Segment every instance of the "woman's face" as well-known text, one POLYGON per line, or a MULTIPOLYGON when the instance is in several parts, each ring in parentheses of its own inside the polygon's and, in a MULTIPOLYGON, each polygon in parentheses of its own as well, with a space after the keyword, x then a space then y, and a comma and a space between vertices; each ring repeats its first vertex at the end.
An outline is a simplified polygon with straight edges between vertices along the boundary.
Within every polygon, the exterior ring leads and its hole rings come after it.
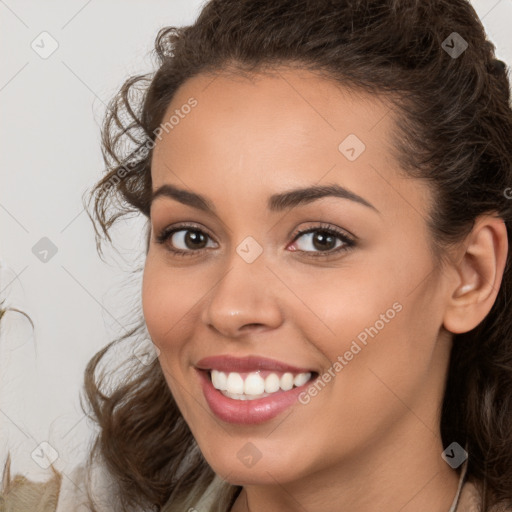
POLYGON ((401 177, 391 151, 394 112, 373 96, 357 96, 313 74, 282 68, 276 76, 260 75, 251 78, 199 75, 186 82, 175 96, 163 120, 167 125, 156 145, 152 162, 153 200, 151 208, 151 239, 144 273, 143 307, 149 333, 160 351, 159 360, 172 394, 210 466, 232 483, 284 483, 336 468, 383 463, 391 457, 413 457, 433 441, 439 429, 438 407, 442 396, 451 339, 442 327, 447 286, 431 255, 426 220, 432 195, 421 181, 401 177), (209 379, 215 369, 215 387, 209 379), (300 192, 313 187, 318 191, 300 192))

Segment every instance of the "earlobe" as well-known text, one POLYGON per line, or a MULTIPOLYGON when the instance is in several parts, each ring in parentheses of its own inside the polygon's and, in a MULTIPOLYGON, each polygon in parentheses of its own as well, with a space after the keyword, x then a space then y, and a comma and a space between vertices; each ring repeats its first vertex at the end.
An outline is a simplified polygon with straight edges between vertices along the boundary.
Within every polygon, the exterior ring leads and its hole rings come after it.
POLYGON ((464 242, 462 254, 454 268, 457 278, 454 285, 448 289, 449 296, 443 324, 446 329, 454 334, 468 332, 479 324, 487 315, 495 302, 502 280, 508 252, 508 238, 505 224, 502 218, 490 215, 486 215, 478 218, 471 232, 464 242))

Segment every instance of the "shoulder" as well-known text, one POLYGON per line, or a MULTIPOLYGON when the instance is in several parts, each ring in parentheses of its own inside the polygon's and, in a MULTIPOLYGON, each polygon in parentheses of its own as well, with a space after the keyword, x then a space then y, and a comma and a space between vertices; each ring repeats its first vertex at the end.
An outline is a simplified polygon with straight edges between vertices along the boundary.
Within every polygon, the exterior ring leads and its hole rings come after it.
POLYGON ((115 483, 113 478, 108 472, 105 467, 97 463, 89 466, 84 463, 75 467, 64 475, 60 490, 58 503, 55 512, 89 512, 93 510, 96 512, 113 512, 116 508, 116 500, 115 483))
MULTIPOLYGON (((463 487, 457 509, 457 512, 482 512, 482 507, 481 503, 482 497, 481 486, 468 480, 463 487)), ((512 512, 512 508, 499 505, 495 505, 489 512, 512 512)))
POLYGON ((210 512, 225 512, 230 510, 235 497, 241 488, 230 484, 226 481, 216 474, 208 487, 193 508, 195 510, 204 510, 210 512))

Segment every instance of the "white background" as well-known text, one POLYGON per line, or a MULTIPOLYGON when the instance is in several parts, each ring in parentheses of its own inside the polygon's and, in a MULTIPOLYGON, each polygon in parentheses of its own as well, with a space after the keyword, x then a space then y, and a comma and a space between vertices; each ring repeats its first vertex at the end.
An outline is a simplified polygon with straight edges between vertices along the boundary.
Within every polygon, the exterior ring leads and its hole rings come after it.
MULTIPOLYGON (((22 309, 32 318, 36 329, 20 314, 9 311, 3 319, 0 343, 0 461, 4 461, 8 448, 14 456, 13 468, 37 480, 48 477, 30 455, 39 444, 46 441, 57 450, 56 468, 66 471, 79 463, 85 454, 93 430, 80 409, 79 398, 86 363, 99 349, 130 325, 130 312, 137 306, 139 280, 127 272, 144 251, 144 241, 137 226, 126 224, 117 237, 123 256, 112 254, 104 264, 97 256, 91 222, 82 208, 82 194, 99 178, 103 168, 100 146, 100 126, 106 105, 127 76, 153 70, 154 62, 150 55, 158 29, 164 26, 190 24, 197 14, 202 2, 191 0, 114 1, 110 0, 36 1, 0 0, 0 49, 2 60, 0 79, 1 139, 0 163, 2 179, 0 189, 1 257, 0 292, 10 306, 22 309), (31 48, 32 40, 42 46, 40 34, 45 31, 58 42, 58 49, 44 60, 31 48), (43 237, 48 237, 57 248, 57 253, 45 263, 36 258, 31 249, 43 237)), ((496 44, 498 57, 512 66, 512 0, 475 0, 473 4, 484 24, 490 39, 496 44)), ((45 39, 45 49, 50 48, 51 40, 45 39)))

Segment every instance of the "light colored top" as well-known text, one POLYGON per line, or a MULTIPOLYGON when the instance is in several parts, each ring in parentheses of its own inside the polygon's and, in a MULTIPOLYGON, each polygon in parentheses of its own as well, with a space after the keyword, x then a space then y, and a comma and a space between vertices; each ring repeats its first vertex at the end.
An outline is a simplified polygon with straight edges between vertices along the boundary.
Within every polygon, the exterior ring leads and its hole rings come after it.
MULTIPOLYGON (((13 478, 10 484, 4 482, 3 490, 0 494, 0 512, 90 512, 86 490, 87 477, 84 465, 79 465, 68 475, 56 474, 50 481, 42 483, 30 481, 18 475, 13 478)), ((475 485, 465 480, 467 461, 462 465, 458 489, 451 506, 448 512, 481 512, 479 491, 475 485)), ((97 512, 112 512, 112 478, 102 467, 96 466, 92 469, 91 480, 91 485, 97 512)), ((220 477, 216 476, 195 508, 202 512, 208 511, 216 496, 216 491, 223 482, 220 477)), ((511 510, 496 507, 492 512, 512 512, 511 510)))

